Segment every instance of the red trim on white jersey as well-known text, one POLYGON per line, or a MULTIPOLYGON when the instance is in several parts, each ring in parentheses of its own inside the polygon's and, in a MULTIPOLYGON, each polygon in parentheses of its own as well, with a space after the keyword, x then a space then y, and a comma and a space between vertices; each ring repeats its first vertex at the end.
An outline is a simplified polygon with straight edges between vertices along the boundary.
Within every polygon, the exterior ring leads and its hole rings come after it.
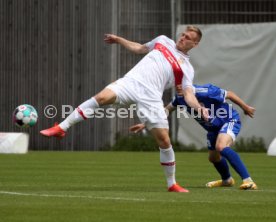
POLYGON ((158 50, 164 55, 167 60, 171 65, 174 73, 175 81, 175 86, 183 84, 182 83, 182 79, 184 75, 184 74, 181 68, 173 54, 163 45, 160 43, 156 43, 154 47, 154 49, 156 49, 158 50))

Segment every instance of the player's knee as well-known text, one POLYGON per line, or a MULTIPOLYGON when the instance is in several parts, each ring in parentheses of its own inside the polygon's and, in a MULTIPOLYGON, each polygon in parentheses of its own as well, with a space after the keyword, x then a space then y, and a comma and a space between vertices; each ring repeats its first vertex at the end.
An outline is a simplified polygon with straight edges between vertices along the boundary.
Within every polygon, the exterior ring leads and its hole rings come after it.
POLYGON ((160 137, 157 142, 158 142, 159 147, 162 148, 167 148, 171 146, 170 138, 168 137, 162 136, 164 137, 160 137))
POLYGON ((169 136, 168 129, 158 128, 155 128, 151 129, 151 132, 155 139, 155 140, 160 148, 161 148, 165 149, 170 147, 171 145, 170 137, 169 136))
POLYGON ((116 101, 117 95, 111 90, 106 88, 100 92, 96 95, 94 97, 100 106, 102 105, 106 105, 114 103, 116 101))
POLYGON ((100 94, 98 94, 94 97, 98 103, 100 105, 104 104, 106 101, 106 100, 105 96, 99 93, 100 94))
POLYGON ((115 102, 112 100, 114 100, 111 96, 111 99, 109 95, 102 93, 97 94, 95 97, 94 97, 100 106, 103 105, 109 104, 115 102))
POLYGON ((225 144, 221 143, 217 143, 215 148, 216 148, 217 151, 220 152, 225 148, 225 144))

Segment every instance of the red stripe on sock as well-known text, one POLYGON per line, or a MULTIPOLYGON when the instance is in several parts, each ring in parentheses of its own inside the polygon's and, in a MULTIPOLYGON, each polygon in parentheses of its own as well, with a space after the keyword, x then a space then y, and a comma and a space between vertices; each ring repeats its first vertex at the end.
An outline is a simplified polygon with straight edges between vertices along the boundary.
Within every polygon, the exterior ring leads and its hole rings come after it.
POLYGON ((175 165, 175 162, 162 163, 161 161, 161 165, 166 166, 171 166, 175 165))
POLYGON ((82 110, 78 107, 77 108, 78 113, 83 117, 84 121, 85 120, 87 119, 84 114, 82 110))

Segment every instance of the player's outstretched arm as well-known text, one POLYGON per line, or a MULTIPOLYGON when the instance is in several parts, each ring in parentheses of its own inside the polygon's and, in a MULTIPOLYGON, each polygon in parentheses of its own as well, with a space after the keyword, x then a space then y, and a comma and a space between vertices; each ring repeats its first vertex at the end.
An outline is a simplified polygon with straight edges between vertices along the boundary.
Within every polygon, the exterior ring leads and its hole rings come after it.
POLYGON ((238 95, 231 91, 227 91, 227 94, 226 99, 229 99, 230 100, 239 106, 244 112, 244 113, 252 118, 254 117, 255 109, 255 108, 248 105, 241 99, 238 95))
POLYGON ((145 54, 149 52, 149 50, 146 45, 145 45, 135 42, 130 41, 122 37, 112 34, 105 34, 104 39, 105 42, 109 44, 119 44, 126 48, 128 50, 136 54, 145 54))
POLYGON ((208 121, 209 117, 209 113, 207 108, 201 106, 198 101, 193 92, 192 88, 188 87, 186 87, 183 91, 184 98, 187 104, 197 112, 200 112, 205 121, 208 121))

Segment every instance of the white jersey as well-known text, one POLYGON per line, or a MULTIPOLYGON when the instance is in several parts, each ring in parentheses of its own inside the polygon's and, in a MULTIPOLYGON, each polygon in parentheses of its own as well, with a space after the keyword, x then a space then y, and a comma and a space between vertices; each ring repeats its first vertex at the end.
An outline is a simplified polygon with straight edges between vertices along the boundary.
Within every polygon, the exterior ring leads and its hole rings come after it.
POLYGON ((174 41, 163 35, 162 35, 145 44, 149 48, 150 52, 135 66, 128 72, 125 76, 136 80, 137 81, 149 90, 156 95, 161 97, 165 89, 171 88, 174 84, 174 74, 171 65, 164 56, 159 50, 154 50, 155 43, 160 43, 166 47, 174 56, 178 62, 184 74, 182 81, 182 85, 183 89, 187 87, 193 87, 194 70, 192 66, 189 61, 189 56, 185 55, 180 51, 176 49, 176 45, 174 41))

